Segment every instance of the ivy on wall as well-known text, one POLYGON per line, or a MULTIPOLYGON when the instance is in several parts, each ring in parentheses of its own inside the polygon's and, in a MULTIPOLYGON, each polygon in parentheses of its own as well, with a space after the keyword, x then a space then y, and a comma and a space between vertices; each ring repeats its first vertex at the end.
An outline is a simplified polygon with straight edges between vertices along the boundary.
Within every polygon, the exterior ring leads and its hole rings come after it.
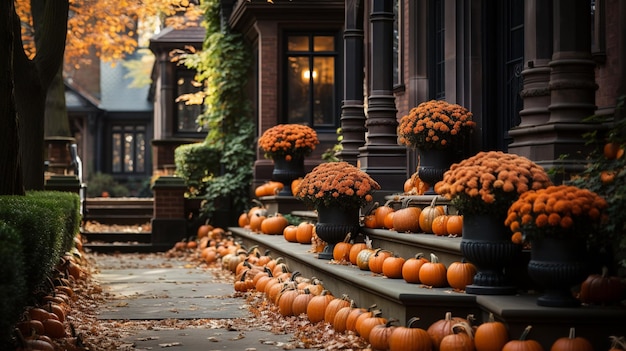
POLYGON ((205 0, 201 3, 205 16, 204 25, 207 30, 202 50, 196 53, 181 55, 181 61, 188 67, 197 71, 196 80, 205 84, 205 88, 202 94, 205 107, 204 113, 198 117, 198 123, 206 127, 208 131, 204 144, 216 149, 219 154, 220 170, 219 175, 204 180, 205 184, 203 196, 205 200, 202 210, 202 215, 210 219, 218 209, 223 209, 228 202, 229 211, 237 215, 248 205, 252 178, 252 168, 255 155, 254 140, 254 124, 249 100, 246 98, 245 89, 251 64, 251 56, 250 51, 241 35, 232 31, 227 25, 222 25, 220 3, 216 0, 205 0))

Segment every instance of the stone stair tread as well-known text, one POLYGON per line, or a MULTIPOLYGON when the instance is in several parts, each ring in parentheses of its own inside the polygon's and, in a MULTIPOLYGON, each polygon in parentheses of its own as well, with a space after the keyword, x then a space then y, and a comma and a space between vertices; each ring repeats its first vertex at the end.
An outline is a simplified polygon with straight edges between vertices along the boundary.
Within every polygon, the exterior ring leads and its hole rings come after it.
MULTIPOLYGON (((326 288, 334 294, 346 293, 361 307, 366 307, 374 303, 382 307, 383 313, 386 317, 398 318, 401 324, 413 316, 420 317, 419 327, 426 326, 441 318, 448 310, 458 317, 474 314, 479 322, 487 320, 489 313, 493 313, 496 319, 506 323, 512 338, 519 336, 527 325, 534 325, 532 338, 541 343, 547 350, 557 338, 567 336, 570 327, 576 327, 576 334, 588 338, 596 349, 608 348, 608 335, 624 335, 623 321, 626 317, 626 308, 622 306, 587 306, 564 308, 537 306, 536 301, 539 294, 532 291, 525 292, 522 288, 517 295, 474 295, 454 291, 450 288, 427 289, 416 284, 409 284, 400 279, 388 279, 354 267, 329 263, 329 261, 317 259, 310 251, 311 246, 288 242, 281 236, 266 235, 254 233, 247 229, 235 227, 229 229, 237 239, 247 245, 257 245, 262 249, 269 249, 272 257, 282 257, 292 271, 301 271, 303 276, 320 278, 326 288)), ((449 251, 449 259, 461 260, 460 245, 461 238, 442 238, 427 234, 405 234, 375 229, 365 229, 366 234, 375 240, 385 240, 387 246, 392 241, 396 241, 396 247, 404 246, 410 251, 424 250, 423 245, 438 252, 449 251)))

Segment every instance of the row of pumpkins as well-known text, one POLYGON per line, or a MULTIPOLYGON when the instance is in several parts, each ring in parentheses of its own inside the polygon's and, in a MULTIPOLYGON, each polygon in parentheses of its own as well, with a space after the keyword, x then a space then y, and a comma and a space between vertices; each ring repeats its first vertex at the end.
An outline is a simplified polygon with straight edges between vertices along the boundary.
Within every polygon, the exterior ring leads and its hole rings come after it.
MULTIPOLYGON (((267 252, 261 253, 257 246, 247 250, 235 241, 222 229, 204 225, 198 231, 200 255, 207 263, 219 263, 223 269, 234 272, 234 289, 239 292, 258 291, 277 306, 279 313, 285 316, 295 316, 306 317, 311 323, 328 322, 338 332, 353 332, 371 344, 372 349, 381 350, 500 351, 543 351, 541 344, 529 338, 530 325, 518 339, 510 340, 506 326, 502 323, 491 319, 479 325, 473 325, 473 318, 453 316, 448 312, 438 321, 424 329, 416 327, 416 319, 409 320, 406 326, 399 326, 395 319, 386 319, 375 306, 359 307, 347 296, 337 297, 325 288, 321 280, 304 277, 297 272, 292 272, 282 258, 274 258, 267 252)), ((334 246, 333 259, 348 261, 363 270, 368 270, 394 278, 404 278, 407 282, 435 286, 449 286, 461 290, 471 281, 476 269, 468 262, 454 262, 447 267, 440 263, 436 255, 431 254, 429 261, 420 254, 403 261, 386 250, 372 249, 370 243, 352 243, 348 234, 344 241, 334 246)), ((570 335, 557 339, 551 349, 555 351, 573 350, 578 351, 592 351, 592 347, 587 340, 575 335, 575 330, 571 328, 570 335)), ((610 351, 626 350, 626 345, 623 337, 611 337, 613 342, 610 351)))
MULTIPOLYGON (((354 333, 368 342, 373 350, 468 351, 543 351, 542 345, 530 338, 531 325, 516 339, 511 339, 505 324, 494 320, 493 316, 487 321, 479 325, 474 325, 475 320, 470 316, 464 317, 454 316, 448 311, 442 318, 425 328, 416 327, 419 318, 414 318, 408 321, 406 326, 400 326, 396 319, 384 317, 381 311, 375 305, 367 307, 358 307, 355 302, 346 295, 336 296, 324 287, 323 281, 313 278, 307 278, 296 272, 292 272, 282 258, 273 258, 267 253, 262 253, 255 247, 247 251, 228 239, 226 245, 230 246, 230 251, 222 259, 222 268, 234 272, 234 289, 241 293, 255 291, 262 294, 270 302, 276 306, 279 313, 284 316, 298 316, 306 319, 311 323, 329 323, 338 333, 354 333)), ((575 329, 571 328, 569 335, 557 339, 551 347, 552 351, 592 351, 593 347, 587 339, 575 335, 575 329)), ((625 350, 624 338, 613 337, 613 344, 610 350, 625 350)), ((440 265, 432 255, 430 264, 440 265)), ((428 265, 425 260, 422 265, 428 265)))
MULTIPOLYGON (((382 249, 373 249, 364 242, 354 243, 349 234, 344 241, 336 244, 333 250, 333 258, 336 262, 352 264, 363 270, 369 270, 377 274, 381 274, 388 278, 397 279, 401 278, 410 283, 421 283, 428 286, 439 287, 449 286, 455 289, 464 290, 466 285, 471 284, 477 268, 469 262, 454 262, 447 268, 442 264, 438 265, 439 272, 421 273, 424 277, 420 279, 421 264, 429 260, 421 254, 407 259, 395 256, 392 252, 382 249)), ((318 253, 325 245, 316 240, 315 225, 305 221, 296 225, 292 224, 281 214, 268 215, 264 207, 256 206, 240 216, 238 225, 260 233, 270 235, 283 235, 286 241, 307 244, 314 243, 317 250, 311 250, 318 253)), ((445 215, 441 206, 437 206, 433 204, 421 210, 417 207, 407 207, 397 210, 387 206, 381 206, 374 209, 370 215, 376 222, 387 220, 392 216, 396 221, 404 221, 407 216, 415 225, 427 228, 430 223, 434 229, 440 219, 446 220, 449 228, 457 227, 460 236, 463 216, 455 215, 445 215)), ((612 304, 622 300, 626 287, 619 277, 611 276, 605 271, 601 274, 592 274, 582 283, 579 297, 581 302, 591 304, 612 304)), ((437 262, 437 257, 433 254, 430 262, 437 262)), ((214 261, 216 255, 212 253, 208 256, 214 261)), ((449 234, 455 229, 448 229, 449 234)))
POLYGON ((81 335, 73 335, 73 327, 66 318, 71 310, 71 303, 77 298, 72 287, 82 275, 82 271, 75 255, 67 253, 61 260, 54 271, 54 275, 49 281, 47 292, 39 298, 37 304, 27 307, 22 320, 16 324, 15 329, 18 344, 16 350, 31 350, 54 351, 60 347, 64 350, 70 351, 85 350, 81 335), (67 333, 68 327, 72 333, 67 333))
MULTIPOLYGON (((440 236, 462 236, 463 215, 449 214, 447 206, 436 205, 436 196, 429 206, 422 208, 414 206, 407 206, 396 210, 390 203, 375 207, 372 211, 364 216, 363 224, 366 228, 391 230, 399 232, 423 233, 434 234, 440 236)), ((253 231, 268 234, 280 234, 279 228, 273 225, 285 223, 282 219, 276 218, 267 223, 265 228, 261 228, 261 224, 269 215, 264 211, 262 206, 258 206, 241 215, 239 222, 239 227, 248 227, 253 231)), ((283 184, 275 181, 268 181, 255 188, 255 195, 259 197, 275 195, 283 189, 283 184)), ((405 194, 414 193, 408 189, 408 184, 419 186, 421 181, 414 174, 405 185, 405 194)), ((295 180, 291 186, 293 193, 299 181, 295 180)))

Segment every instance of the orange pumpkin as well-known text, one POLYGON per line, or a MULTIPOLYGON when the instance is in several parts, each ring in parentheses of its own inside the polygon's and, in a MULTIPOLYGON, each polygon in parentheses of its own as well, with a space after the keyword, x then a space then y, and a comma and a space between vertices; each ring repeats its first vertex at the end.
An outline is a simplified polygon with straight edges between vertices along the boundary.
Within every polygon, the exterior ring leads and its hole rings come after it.
POLYGON ((341 333, 347 330, 347 321, 348 317, 352 310, 356 308, 354 301, 351 301, 349 306, 345 306, 338 310, 336 314, 332 323, 333 327, 335 331, 341 333))
POLYGON ((287 242, 297 242, 297 226, 295 225, 289 225, 283 229, 283 236, 287 242))
POLYGON ((396 210, 393 219, 393 227, 395 231, 402 232, 410 232, 417 233, 420 229, 419 224, 419 220, 421 212, 422 212, 420 208, 416 207, 408 207, 396 210))
POLYGON ((344 295, 340 298, 335 298, 328 303, 324 312, 324 316, 323 320, 328 323, 334 323, 335 317, 339 310, 345 307, 349 307, 351 305, 351 301, 347 295, 344 295))
POLYGON ((467 320, 465 318, 457 317, 453 317, 451 312, 446 312, 444 319, 439 320, 430 325, 427 332, 431 339, 434 350, 438 350, 442 339, 446 336, 452 333, 452 326, 463 322, 467 323, 467 320))
POLYGON ((363 217, 363 224, 365 228, 369 228, 372 229, 377 228, 376 216, 372 214, 370 214, 363 217))
POLYGON ((448 235, 447 227, 447 223, 449 216, 447 215, 442 215, 435 217, 436 218, 432 221, 432 225, 431 227, 433 234, 437 235, 438 236, 443 236, 448 235))
POLYGON ((289 225, 288 221, 285 217, 278 213, 273 216, 268 217, 261 222, 260 228, 262 233, 270 235, 279 235, 283 234, 283 230, 289 225))
POLYGON ((392 221, 390 226, 385 225, 385 220, 388 214, 394 212, 394 208, 387 206, 379 206, 375 211, 374 216, 375 214, 376 226, 378 228, 383 228, 390 229, 392 226, 392 221))
POLYGON ((466 286, 472 284, 474 277, 477 273, 477 269, 472 263, 466 262, 463 260, 459 262, 452 262, 447 269, 447 275, 446 275, 448 284, 453 288, 460 290, 465 290, 466 286))
POLYGON ((367 248, 367 244, 365 243, 354 243, 350 249, 349 256, 349 260, 351 264, 356 265, 357 263, 357 257, 360 252, 361 251, 367 248))
POLYGON ((369 270, 373 273, 378 274, 382 274, 383 270, 383 264, 386 259, 393 256, 393 253, 389 251, 381 249, 377 249, 373 255, 369 257, 368 264, 369 270))
POLYGON ((459 237, 462 236, 463 219, 463 215, 448 215, 447 221, 446 222, 447 234, 450 235, 459 237))
POLYGON ((532 326, 528 325, 525 329, 518 340, 511 340, 506 343, 502 349, 502 351, 544 351, 543 347, 536 340, 528 339, 527 338, 531 330, 532 326))
POLYGON ((398 326, 394 324, 398 321, 395 319, 390 319, 384 324, 379 324, 374 326, 371 330, 369 334, 369 341, 372 349, 377 350, 389 350, 389 338, 392 333, 398 326))
POLYGON ((388 339, 388 351, 403 351, 407 350, 418 351, 432 351, 432 341, 426 330, 420 328, 414 327, 415 322, 420 319, 416 317, 412 317, 407 323, 406 327, 401 326, 394 329, 388 339))
POLYGON ((292 181, 291 186, 291 191, 293 196, 296 196, 297 192, 298 194, 298 189, 303 179, 304 178, 300 177, 292 181))
POLYGON ((249 218, 247 213, 245 212, 238 217, 238 226, 244 228, 249 225, 249 218))
POLYGON ((358 317, 356 324, 357 333, 364 339, 369 342, 369 336, 372 329, 377 325, 383 325, 387 323, 387 319, 382 316, 382 311, 377 310, 370 312, 370 316, 366 313, 358 317))
POLYGON ((316 323, 324 320, 325 311, 328 304, 335 298, 328 290, 324 290, 321 294, 313 297, 308 303, 306 313, 308 318, 311 323, 316 323))
POLYGON ((197 230, 197 238, 200 239, 204 237, 208 236, 209 230, 210 232, 213 228, 214 227, 209 224, 205 223, 205 224, 199 226, 197 230))
POLYGON ((382 274, 386 277, 392 279, 402 279, 402 270, 404 265, 406 261, 404 258, 396 256, 392 256, 386 258, 383 263, 382 270, 382 274))
POLYGON ((423 208, 419 216, 419 225, 421 230, 426 233, 433 233, 432 228, 432 224, 434 219, 438 216, 445 215, 445 208, 442 206, 436 206, 435 203, 437 197, 434 197, 430 205, 423 208))
POLYGON ((429 262, 423 255, 423 253, 418 253, 414 257, 407 259, 402 268, 402 278, 408 283, 413 283, 415 284, 420 283, 419 276, 419 272, 421 268, 424 263, 429 262))
POLYGON ((594 349, 590 342, 586 338, 580 337, 575 336, 575 328, 570 328, 568 337, 563 337, 559 338, 553 343, 551 347, 551 351, 593 351, 594 349))
POLYGON ((504 346, 509 340, 508 330, 503 322, 495 321, 493 313, 490 313, 488 321, 477 327, 474 334, 474 344, 477 351, 501 351, 504 346))
POLYGON ((616 276, 609 276, 607 267, 603 267, 602 274, 590 274, 581 285, 580 290, 580 298, 581 302, 591 304, 612 304, 620 301, 623 297, 626 287, 620 278, 616 276))
POLYGON ((454 325, 452 328, 453 333, 446 336, 441 340, 439 347, 439 351, 474 351, 475 349, 473 338, 472 328, 466 323, 465 322, 454 325))
POLYGON ((304 289, 299 295, 294 298, 292 305, 292 311, 293 315, 298 316, 306 313, 307 311, 308 305, 312 299, 315 295, 311 294, 309 289, 304 289))
POLYGON ((297 227, 296 238, 298 243, 305 244, 310 244, 313 236, 313 232, 315 225, 309 222, 301 222, 297 227))
POLYGON ((443 287, 447 285, 447 270, 444 264, 440 262, 436 255, 431 253, 431 257, 429 262, 424 263, 420 269, 419 274, 419 278, 422 283, 434 287, 443 287))
POLYGON ((269 181, 255 188, 255 196, 259 197, 270 196, 276 195, 279 192, 285 187, 282 183, 274 181, 269 181))
POLYGON ((333 259, 336 261, 344 261, 348 262, 349 260, 350 251, 353 245, 350 241, 351 235, 349 232, 344 239, 344 241, 336 244, 333 249, 333 259))
POLYGON ((262 223, 266 218, 266 216, 257 213, 250 217, 250 222, 249 226, 251 231, 258 232, 260 232, 262 223))
POLYGON ((615 142, 609 142, 604 145, 603 149, 603 153, 606 158, 610 160, 617 159, 621 158, 624 154, 624 150, 619 143, 615 142))
POLYGON ((393 218, 395 214, 395 209, 394 211, 387 214, 384 219, 384 228, 391 230, 393 230, 393 218))

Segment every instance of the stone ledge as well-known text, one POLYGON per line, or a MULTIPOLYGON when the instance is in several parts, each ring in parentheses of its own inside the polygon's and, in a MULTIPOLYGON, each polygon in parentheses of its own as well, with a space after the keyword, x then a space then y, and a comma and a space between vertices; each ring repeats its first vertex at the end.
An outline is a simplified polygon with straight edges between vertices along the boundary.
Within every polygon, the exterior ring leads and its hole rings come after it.
MULTIPOLYGON (((565 308, 543 307, 536 304, 537 294, 531 292, 508 296, 486 295, 472 295, 454 291, 450 288, 427 289, 419 285, 409 284, 400 279, 388 279, 351 266, 331 264, 327 261, 317 259, 315 254, 309 252, 310 246, 285 241, 283 237, 258 234, 242 228, 228 228, 238 240, 248 247, 256 244, 262 249, 268 249, 273 257, 282 257, 292 270, 301 272, 304 277, 316 277, 321 279, 327 289, 336 295, 345 294, 354 299, 357 306, 366 307, 375 304, 381 308, 386 318, 398 318, 402 324, 415 315, 421 318, 417 326, 423 328, 440 319, 449 311, 456 316, 464 316, 474 313, 478 323, 487 320, 489 313, 493 313, 496 319, 502 321, 507 325, 511 339, 518 338, 526 325, 533 325, 531 338, 541 343, 545 350, 549 350, 553 342, 558 338, 567 336, 570 327, 575 327, 578 335, 589 339, 596 350, 609 349, 608 336, 625 334, 623 323, 626 318, 626 308, 622 306, 603 307, 599 306, 583 306, 575 308, 565 308)), ((393 241, 398 245, 404 245, 410 252, 424 249, 418 245, 425 245, 437 252, 448 251, 452 256, 460 242, 460 238, 441 238, 425 234, 401 234, 389 231, 365 229, 365 233, 375 240, 380 240, 387 248, 393 241)))

